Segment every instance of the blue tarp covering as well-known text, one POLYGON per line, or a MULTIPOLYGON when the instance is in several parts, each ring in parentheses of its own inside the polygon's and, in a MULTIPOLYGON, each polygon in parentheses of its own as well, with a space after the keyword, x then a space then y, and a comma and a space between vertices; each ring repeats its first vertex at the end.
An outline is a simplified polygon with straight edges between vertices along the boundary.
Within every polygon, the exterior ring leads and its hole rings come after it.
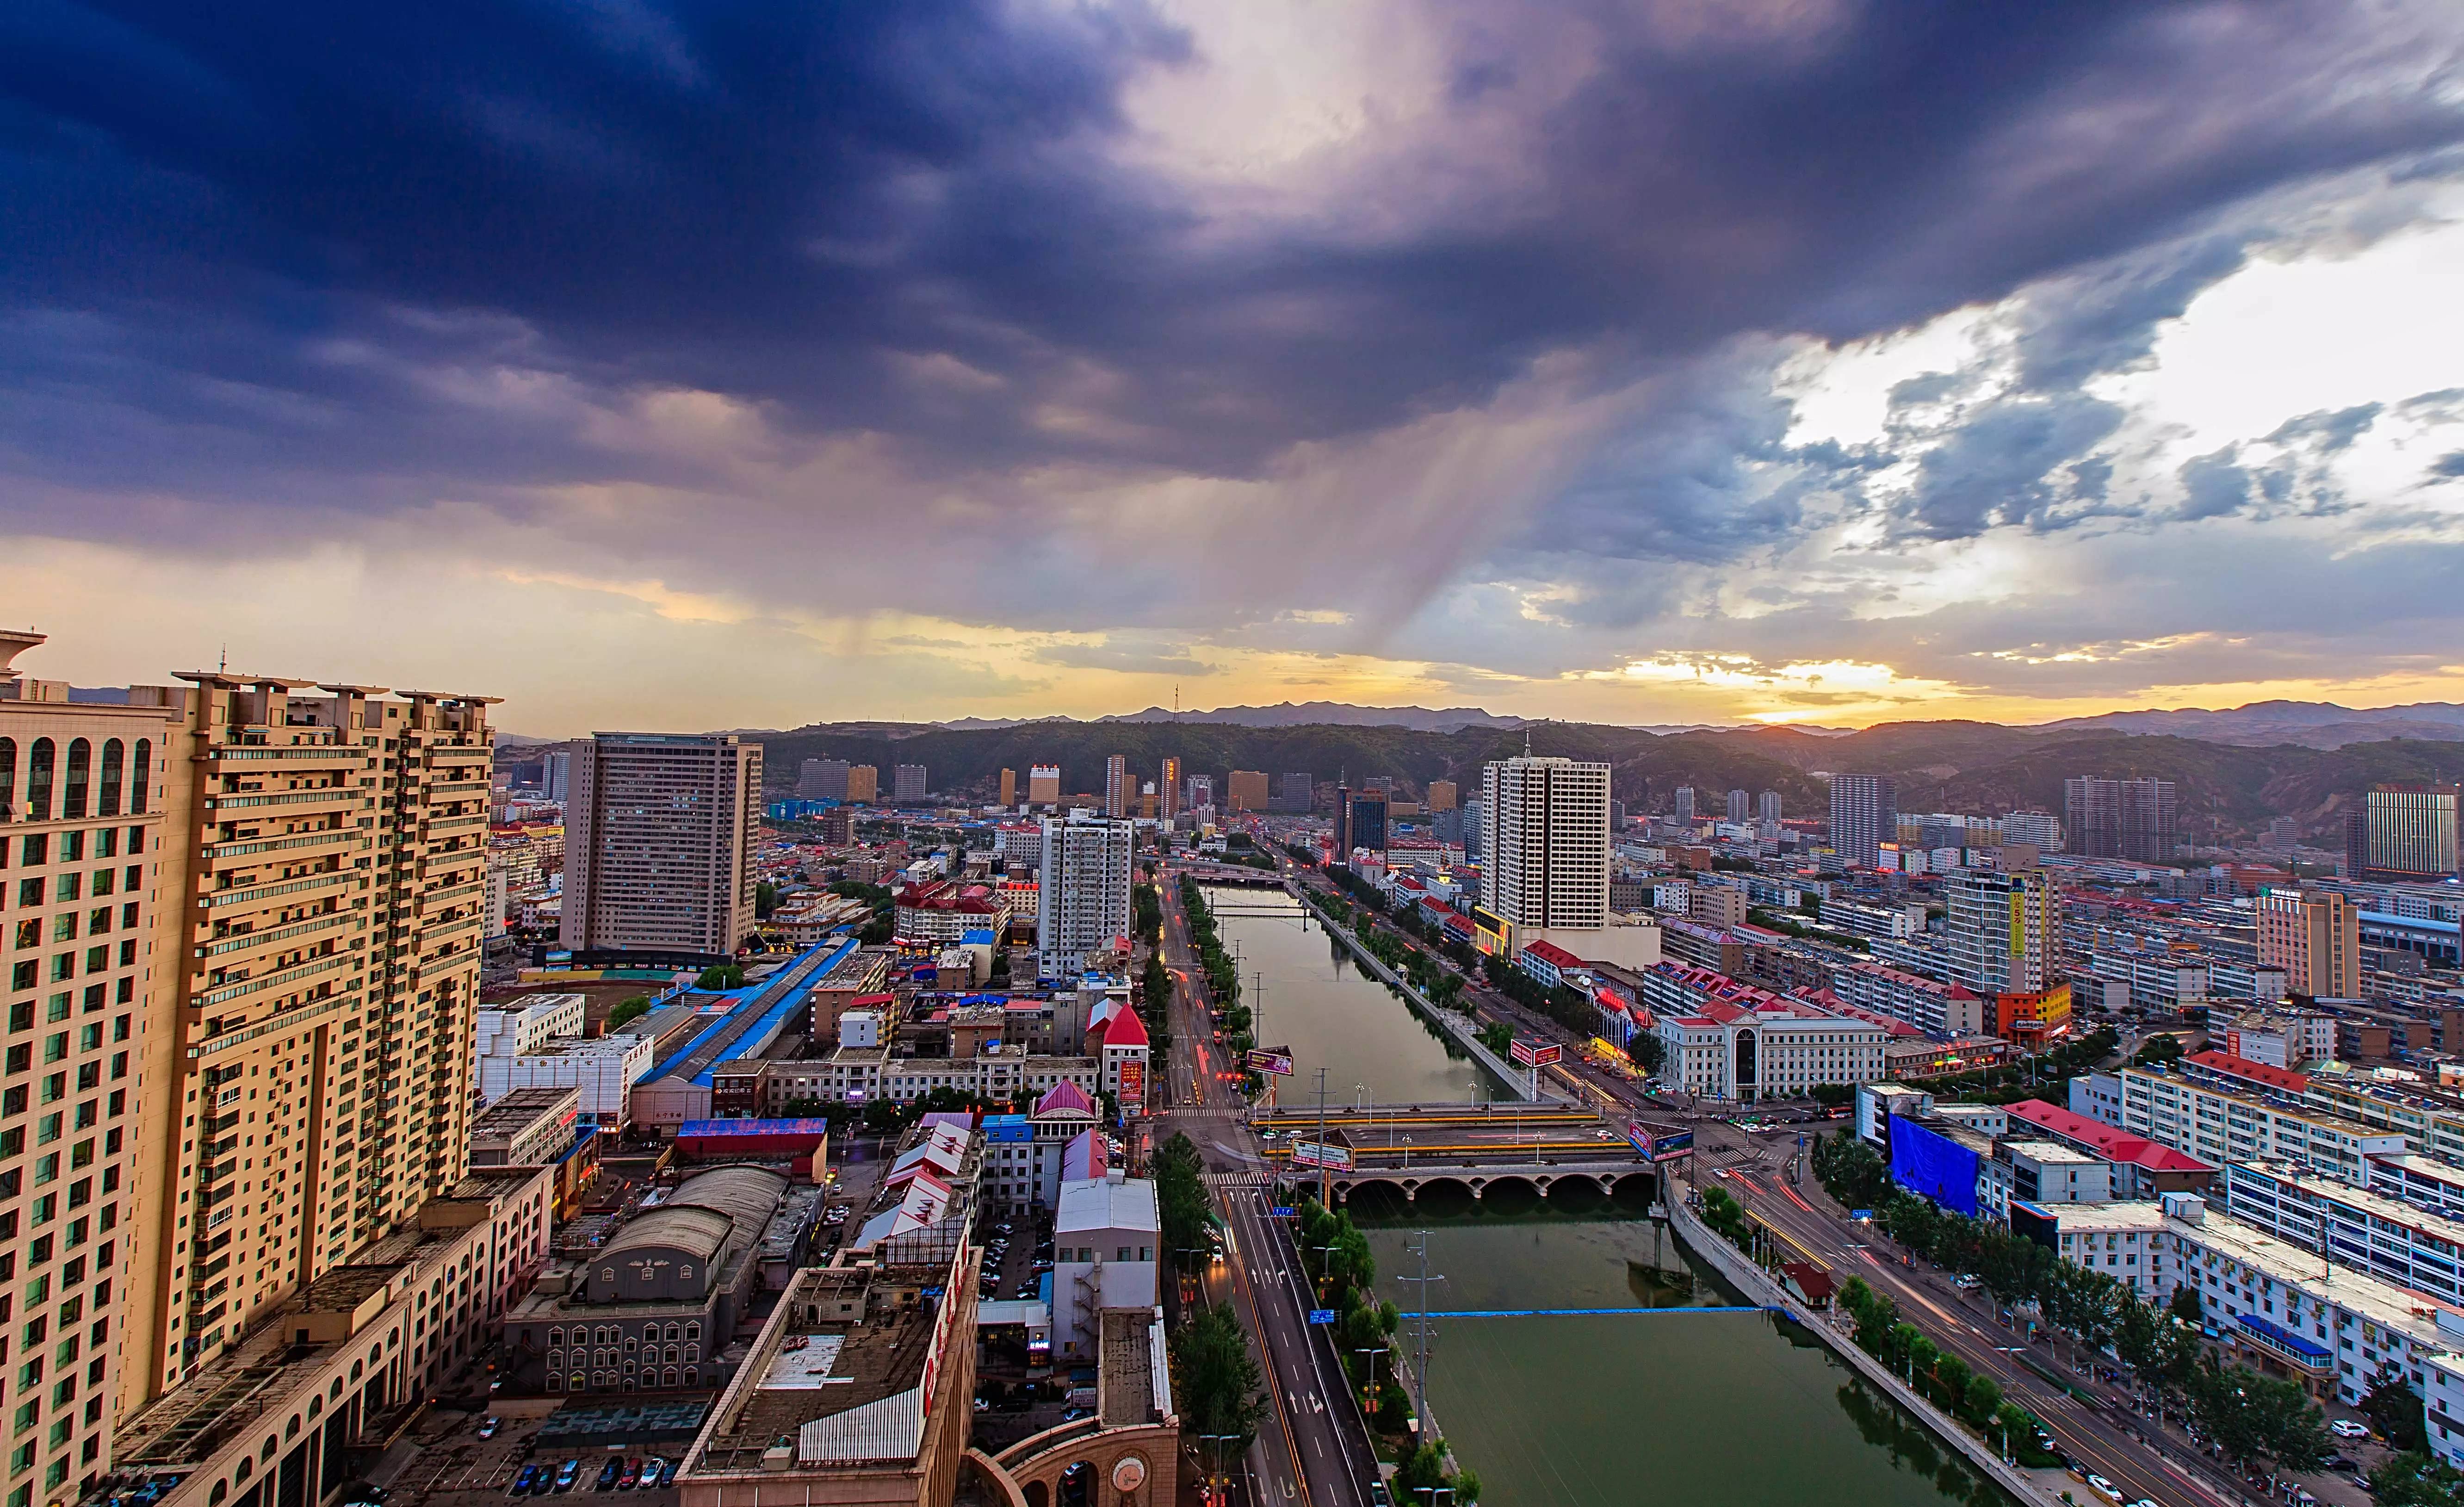
POLYGON ((1973 1151, 1909 1119, 1894 1117, 1889 1125, 1891 1181, 1902 1188, 1934 1202, 1943 1208, 1972 1217, 1977 1214, 1976 1185, 1981 1162, 1973 1151))

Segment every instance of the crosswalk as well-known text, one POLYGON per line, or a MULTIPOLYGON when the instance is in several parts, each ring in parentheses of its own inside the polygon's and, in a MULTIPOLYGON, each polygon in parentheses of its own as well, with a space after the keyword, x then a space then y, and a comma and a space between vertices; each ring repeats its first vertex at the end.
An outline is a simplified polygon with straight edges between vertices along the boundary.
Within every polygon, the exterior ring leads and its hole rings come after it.
POLYGON ((1209 1171, 1201 1173, 1201 1184, 1218 1188, 1261 1188, 1270 1186, 1273 1181, 1272 1175, 1265 1172, 1235 1172, 1209 1171))

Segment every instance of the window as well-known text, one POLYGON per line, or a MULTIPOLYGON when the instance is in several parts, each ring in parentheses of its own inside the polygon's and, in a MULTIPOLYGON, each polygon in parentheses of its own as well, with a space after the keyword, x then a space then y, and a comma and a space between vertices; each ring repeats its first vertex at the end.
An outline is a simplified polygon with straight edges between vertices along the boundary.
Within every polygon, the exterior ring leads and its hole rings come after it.
POLYGON ((79 738, 72 741, 68 747, 61 814, 66 819, 78 819, 87 816, 89 777, 92 748, 88 740, 79 738))
MULTIPOLYGON (((134 745, 134 756, 129 771, 127 813, 133 815, 145 813, 147 807, 147 794, 150 782, 150 740, 140 739, 134 745)), ((133 853, 141 852, 142 829, 131 828, 129 852, 133 853)))
MULTIPOLYGON (((55 746, 50 738, 34 740, 30 748, 26 807, 26 818, 37 822, 51 819, 55 746)), ((31 850, 34 840, 30 838, 26 840, 31 850)))
POLYGON ((97 814, 103 816, 116 816, 120 814, 124 768, 124 747, 121 740, 111 739, 103 744, 100 785, 97 814))

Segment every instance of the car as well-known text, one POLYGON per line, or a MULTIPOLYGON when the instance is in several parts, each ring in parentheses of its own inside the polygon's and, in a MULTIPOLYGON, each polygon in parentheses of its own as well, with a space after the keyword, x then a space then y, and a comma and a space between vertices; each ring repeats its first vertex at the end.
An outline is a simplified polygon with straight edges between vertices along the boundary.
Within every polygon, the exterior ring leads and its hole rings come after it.
POLYGON ((538 1480, 541 1468, 535 1463, 522 1465, 508 1494, 517 1496, 530 1494, 538 1480))
POLYGON ((638 1457, 631 1457, 627 1460, 616 1484, 618 1490, 627 1490, 637 1488, 640 1476, 641 1463, 638 1457))
POLYGON ((662 1460, 660 1482, 662 1487, 674 1485, 678 1469, 678 1462, 671 1458, 662 1460))
POLYGON ((1965 1292, 1974 1290, 1981 1285, 1979 1278, 1971 1274, 1963 1274, 1954 1279, 1954 1287, 1965 1292))
POLYGON ((622 1459, 611 1457, 605 1463, 594 1483, 593 1490, 600 1492, 612 1490, 622 1474, 622 1459))
POLYGON ((565 1461, 559 1468, 555 1476, 553 1490, 560 1494, 571 1490, 579 1478, 582 1463, 577 1457, 565 1461))
POLYGON ((1093 1409, 1082 1407, 1074 1407, 1065 1409, 1063 1416, 1063 1423, 1074 1422, 1093 1416, 1093 1409))
POLYGON ((2151 1499, 2143 1497, 2131 1502, 2130 1507, 2158 1507, 2151 1499))
POLYGON ((2086 1483, 2091 1489, 2111 1501, 2121 1503, 2123 1499, 2121 1496, 2119 1489, 2101 1475, 2091 1473, 2086 1476, 2086 1483))
POLYGON ((477 1431, 477 1437, 483 1440, 493 1438, 500 1429, 501 1420, 494 1415, 484 1418, 477 1431))
POLYGON ((2331 1432, 2339 1438, 2359 1440, 2370 1437, 2369 1428, 2350 1420, 2337 1419, 2329 1422, 2328 1427, 2331 1432))
POLYGON ((1386 1484, 1381 1480, 1369 1483, 1369 1499, 1373 1507, 1393 1507, 1392 1498, 1386 1484))

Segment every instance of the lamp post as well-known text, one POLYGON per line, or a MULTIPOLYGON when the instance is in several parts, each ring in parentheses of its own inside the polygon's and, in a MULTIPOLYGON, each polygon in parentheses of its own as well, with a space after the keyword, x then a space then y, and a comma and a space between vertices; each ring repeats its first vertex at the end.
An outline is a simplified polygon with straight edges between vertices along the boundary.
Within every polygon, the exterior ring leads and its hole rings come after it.
POLYGON ((1402 1168, 1406 1173, 1409 1169, 1409 1162, 1413 1141, 1412 1136, 1406 1135, 1402 1137, 1403 1154, 1402 1168))
POLYGON ((1242 1437, 1237 1434, 1199 1434, 1198 1439, 1210 1446, 1208 1452, 1212 1459, 1209 1469, 1207 1497, 1210 1502, 1219 1500, 1218 1489, 1221 1484, 1221 1456, 1219 1445, 1223 1441, 1231 1441, 1237 1444, 1242 1437))

